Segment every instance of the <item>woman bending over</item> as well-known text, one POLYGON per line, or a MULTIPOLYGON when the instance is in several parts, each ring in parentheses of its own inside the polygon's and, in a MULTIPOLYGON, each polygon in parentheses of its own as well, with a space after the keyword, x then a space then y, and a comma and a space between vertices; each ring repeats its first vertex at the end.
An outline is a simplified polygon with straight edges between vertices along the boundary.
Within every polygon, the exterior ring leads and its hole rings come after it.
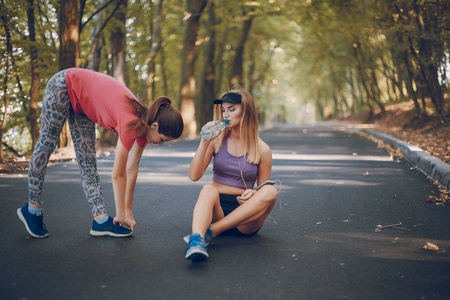
POLYGON ((80 168, 82 185, 94 218, 90 234, 94 236, 104 236, 123 237, 131 235, 136 224, 132 211, 133 195, 138 173, 138 165, 144 149, 148 143, 161 145, 180 136, 183 130, 183 121, 180 113, 171 107, 171 100, 165 97, 158 98, 147 108, 125 85, 109 76, 89 70, 74 68, 58 72, 50 79, 44 92, 42 108, 40 135, 29 164, 28 184, 29 198, 25 205, 16 212, 30 235, 36 238, 46 238, 49 234, 43 222, 43 215, 41 205, 41 195, 47 166, 50 156, 58 144, 60 134, 66 119, 68 121, 78 163, 80 168), (95 145, 95 123, 118 135, 114 164, 111 176, 115 202, 116 214, 114 218, 108 216, 104 203, 97 167, 95 145))

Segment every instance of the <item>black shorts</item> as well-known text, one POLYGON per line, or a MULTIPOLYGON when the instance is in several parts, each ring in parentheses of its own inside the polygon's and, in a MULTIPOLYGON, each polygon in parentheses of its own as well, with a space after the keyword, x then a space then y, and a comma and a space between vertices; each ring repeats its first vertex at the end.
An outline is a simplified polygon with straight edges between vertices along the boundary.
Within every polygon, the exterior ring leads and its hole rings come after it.
MULTIPOLYGON (((240 205, 236 198, 239 196, 235 195, 223 194, 219 194, 220 202, 220 204, 223 210, 224 214, 224 216, 226 216, 236 209, 240 205)), ((245 234, 239 231, 238 228, 233 228, 231 229, 226 231, 220 234, 221 235, 243 236, 251 236, 256 234, 260 229, 259 229, 253 233, 249 234, 245 234)))

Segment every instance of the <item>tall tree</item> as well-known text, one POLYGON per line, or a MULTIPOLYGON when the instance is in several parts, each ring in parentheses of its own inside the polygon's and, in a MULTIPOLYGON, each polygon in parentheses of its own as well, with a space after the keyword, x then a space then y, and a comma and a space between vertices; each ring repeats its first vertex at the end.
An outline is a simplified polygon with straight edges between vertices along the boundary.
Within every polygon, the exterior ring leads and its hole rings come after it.
MULTIPOLYGON (((125 84, 127 83, 126 64, 126 24, 128 4, 128 0, 116 0, 116 6, 111 13, 109 17, 105 20, 104 24, 95 35, 100 37, 101 33, 109 20, 111 22, 112 28, 109 38, 112 66, 111 73, 114 78, 125 84)), ((118 136, 105 129, 106 128, 99 127, 100 135, 100 142, 105 146, 112 146, 117 144, 118 136)))
POLYGON ((127 0, 119 0, 120 6, 114 17, 113 27, 110 38, 111 49, 112 71, 112 76, 123 83, 127 82, 126 81, 125 66, 125 58, 126 52, 125 47, 126 33, 125 24, 126 20, 127 0))
POLYGON ((216 7, 215 6, 214 0, 211 0, 208 5, 208 33, 207 37, 208 41, 204 51, 204 65, 200 83, 200 94, 198 104, 196 107, 197 115, 197 126, 199 128, 209 120, 211 120, 213 109, 212 100, 216 96, 215 79, 215 61, 216 39, 216 26, 217 24, 215 12, 216 7))
POLYGON ((60 33, 59 37, 60 41, 59 58, 59 69, 62 70, 72 67, 78 67, 79 47, 79 30, 80 0, 61 0, 60 5, 59 23, 60 33))
POLYGON ((159 0, 157 4, 153 29, 153 32, 151 38, 151 42, 150 51, 148 59, 148 75, 146 84, 147 86, 146 99, 149 104, 154 98, 154 82, 156 63, 156 58, 159 51, 161 47, 161 14, 162 10, 163 0, 159 0))
POLYGON ((28 116, 30 125, 30 132, 32 140, 32 148, 33 150, 38 140, 39 134, 39 128, 37 120, 38 115, 37 112, 38 108, 39 88, 39 83, 40 79, 38 61, 38 50, 36 46, 35 16, 34 15, 34 0, 28 0, 29 5, 27 10, 28 26, 30 46, 31 77, 30 99, 29 110, 28 116))
MULTIPOLYGON (((380 22, 383 29, 386 33, 386 43, 391 56, 392 64, 394 67, 393 73, 397 73, 398 80, 395 80, 395 76, 392 76, 393 86, 398 88, 400 99, 405 99, 408 97, 413 100, 416 116, 425 116, 426 112, 425 107, 421 107, 419 102, 417 89, 414 89, 414 85, 417 84, 414 79, 418 76, 414 66, 418 64, 412 61, 415 51, 411 52, 411 49, 409 45, 410 33, 412 27, 409 24, 408 10, 401 9, 398 5, 398 0, 390 0, 385 11, 383 11, 384 15, 380 22), (406 89, 406 94, 403 90, 404 86, 406 89)), ((387 62, 382 62, 386 65, 387 65, 387 62)))
MULTIPOLYGON (((79 47, 80 5, 80 0, 61 0, 59 19, 60 33, 59 40, 60 38, 59 61, 59 69, 62 70, 72 67, 78 67, 79 47)), ((61 133, 59 147, 67 147, 71 142, 70 134, 68 128, 67 121, 61 133)))
POLYGON ((102 18, 103 13, 108 6, 115 0, 111 0, 107 3, 103 3, 108 0, 98 0, 97 6, 102 6, 90 17, 80 27, 80 31, 90 20, 94 20, 95 24, 91 32, 91 41, 90 43, 91 47, 87 56, 84 66, 84 68, 88 68, 92 70, 98 70, 100 61, 99 59, 102 46, 102 35, 103 31, 109 22, 113 17, 121 6, 121 1, 116 1, 116 5, 108 17, 104 20, 102 24, 100 25, 102 18))
POLYGON ((7 90, 10 68, 10 60, 12 55, 12 51, 11 36, 9 28, 9 22, 6 11, 6 7, 4 1, 5 0, 1 0, 1 6, 0 13, 2 22, 4 27, 6 38, 6 62, 5 66, 3 94, 4 106, 2 121, 0 125, 0 160, 4 160, 3 145, 3 135, 6 125, 8 113, 8 90, 7 90))
POLYGON ((197 49, 196 45, 197 37, 200 25, 200 18, 207 3, 207 0, 187 0, 187 13, 185 19, 185 31, 183 41, 183 45, 181 57, 181 65, 180 98, 180 112, 184 121, 184 130, 183 135, 193 135, 196 133, 195 106, 194 98, 195 94, 195 84, 194 67, 196 59, 196 53, 197 49))
MULTIPOLYGON (((91 28, 91 42, 90 42, 92 49, 92 56, 86 61, 87 65, 90 70, 99 71, 100 67, 100 61, 102 45, 101 39, 96 36, 100 36, 102 28, 101 21, 102 23, 103 9, 98 13, 92 17, 94 24, 91 28)), ((95 0, 96 7, 101 7, 105 5, 106 0, 95 0)))
POLYGON ((364 64, 364 60, 362 55, 362 51, 360 50, 361 46, 361 44, 357 42, 354 45, 354 52, 355 62, 358 74, 358 76, 360 83, 363 87, 366 94, 366 98, 367 104, 370 110, 369 113, 369 119, 373 118, 374 114, 374 110, 373 105, 371 101, 373 98, 368 82, 367 74, 365 65, 364 64))
MULTIPOLYGON (((422 74, 430 93, 430 97, 435 107, 437 113, 443 123, 445 123, 444 108, 444 99, 439 80, 438 69, 435 64, 433 49, 431 38, 436 38, 435 33, 432 28, 430 17, 427 11, 431 9, 430 7, 425 7, 423 0, 415 2, 416 21, 420 36, 419 37, 418 45, 420 56, 419 62, 421 67, 422 74)), ((436 11, 440 10, 437 6, 436 11)))
POLYGON ((244 79, 243 72, 243 58, 245 46, 251 27, 253 21, 253 17, 248 11, 247 13, 244 7, 242 8, 243 22, 241 34, 238 45, 236 47, 235 55, 233 60, 232 69, 230 77, 229 82, 231 86, 244 86, 243 77, 244 79))
POLYGON ((231 24, 230 18, 225 16, 229 15, 230 8, 224 8, 228 11, 223 15, 226 15, 220 20, 221 26, 221 32, 223 33, 222 38, 218 41, 217 48, 217 67, 215 85, 216 89, 220 91, 225 90, 225 87, 222 87, 223 80, 225 79, 227 87, 228 82, 227 80, 228 78, 224 76, 224 71, 225 59, 224 57, 227 52, 225 48, 228 40, 228 36, 230 32, 230 22, 231 24))

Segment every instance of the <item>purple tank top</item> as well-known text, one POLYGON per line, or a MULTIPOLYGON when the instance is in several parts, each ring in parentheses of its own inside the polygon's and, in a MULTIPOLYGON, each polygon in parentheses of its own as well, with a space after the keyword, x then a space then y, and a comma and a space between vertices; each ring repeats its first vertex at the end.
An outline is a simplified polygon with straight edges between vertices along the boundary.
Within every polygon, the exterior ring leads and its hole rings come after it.
POLYGON ((237 157, 230 154, 227 149, 227 139, 224 139, 220 150, 214 154, 213 165, 213 180, 221 184, 244 189, 252 189, 255 183, 258 173, 258 164, 249 163, 246 159, 246 155, 237 157), (242 171, 243 179, 241 179, 241 169, 242 171), (243 183, 244 178, 246 185, 243 183))

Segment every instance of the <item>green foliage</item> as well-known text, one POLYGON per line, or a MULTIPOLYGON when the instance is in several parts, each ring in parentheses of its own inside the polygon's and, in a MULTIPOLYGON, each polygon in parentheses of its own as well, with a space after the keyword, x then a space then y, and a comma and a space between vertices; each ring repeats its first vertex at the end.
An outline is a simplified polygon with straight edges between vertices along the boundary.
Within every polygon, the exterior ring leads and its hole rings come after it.
MULTIPOLYGON (((424 65, 436 65, 443 93, 448 87, 449 43, 449 9, 438 1, 376 0, 306 0, 302 1, 280 0, 235 1, 215 0, 216 18, 216 92, 219 96, 228 89, 227 81, 240 37, 244 14, 255 18, 245 48, 244 59, 245 87, 253 91, 263 121, 305 122, 332 115, 353 112, 379 101, 378 105, 398 99, 402 96, 411 97, 405 89, 409 69, 415 90, 426 95, 426 86, 420 82, 424 65), (423 58, 419 45, 425 40, 432 48, 432 58, 423 58), (424 9, 423 18, 426 31, 418 30, 418 6, 424 9)), ((28 0, 6 1, 2 12, 6 17, 12 35, 13 55, 7 90, 10 102, 4 140, 24 155, 30 155, 28 128, 27 114, 31 79, 27 16, 28 0)), ((145 99, 150 49, 157 1, 129 0, 127 8, 126 35, 126 83, 139 98, 145 99)), ((162 28, 162 46, 157 56, 154 92, 156 96, 165 95, 171 98, 177 108, 179 100, 181 51, 186 7, 184 0, 164 0, 161 20, 162 28)), ((35 0, 35 9, 37 45, 39 53, 40 92, 41 96, 49 79, 58 69, 58 0, 35 0)), ((196 78, 201 78, 205 47, 208 42, 208 14, 203 14, 197 42, 196 78)), ((92 45, 92 30, 98 25, 91 18, 82 30, 80 38, 80 66, 84 67, 92 45)), ((100 62, 100 72, 110 73, 111 67, 109 37, 114 24, 111 20, 101 33, 102 48, 100 62)), ((3 83, 5 71, 5 37, 3 23, 0 29, 0 77, 3 83)), ((86 22, 98 9, 98 1, 88 0, 81 23, 86 22)), ((100 23, 104 22, 115 5, 115 1, 105 9, 100 23)), ((2 101, 0 111, 4 109, 2 101)))

